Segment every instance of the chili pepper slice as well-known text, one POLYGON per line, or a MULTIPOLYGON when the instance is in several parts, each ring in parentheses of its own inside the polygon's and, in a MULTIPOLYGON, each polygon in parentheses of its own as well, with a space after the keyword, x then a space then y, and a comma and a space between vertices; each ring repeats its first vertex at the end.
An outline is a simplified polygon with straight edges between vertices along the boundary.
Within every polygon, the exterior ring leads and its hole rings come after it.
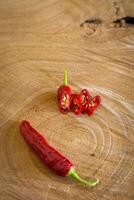
POLYGON ((97 95, 98 96, 93 97, 89 103, 88 110, 87 108, 87 113, 90 117, 98 107, 100 105, 101 101, 101 97, 97 95))
POLYGON ((72 94, 71 110, 77 115, 79 115, 82 111, 82 99, 80 95, 81 94, 72 94))
POLYGON ((72 94, 71 89, 67 84, 67 71, 64 71, 64 85, 60 86, 58 89, 58 94, 57 92, 58 100, 58 104, 60 112, 65 113, 67 113, 70 109, 71 102, 71 98, 72 94))
POLYGON ((80 94, 80 95, 82 99, 82 113, 85 113, 87 111, 89 104, 89 103, 91 99, 91 97, 87 89, 83 89, 80 94))
POLYGON ((65 157, 55 149, 51 146, 49 144, 45 138, 31 126, 29 122, 25 120, 23 120, 20 125, 20 129, 21 133, 25 140, 28 144, 34 151, 39 157, 43 162, 45 164, 52 170, 56 173, 61 176, 70 176, 74 178, 81 183, 90 186, 94 186, 99 183, 99 179, 90 180, 88 181, 81 179, 75 171, 74 165, 65 157))

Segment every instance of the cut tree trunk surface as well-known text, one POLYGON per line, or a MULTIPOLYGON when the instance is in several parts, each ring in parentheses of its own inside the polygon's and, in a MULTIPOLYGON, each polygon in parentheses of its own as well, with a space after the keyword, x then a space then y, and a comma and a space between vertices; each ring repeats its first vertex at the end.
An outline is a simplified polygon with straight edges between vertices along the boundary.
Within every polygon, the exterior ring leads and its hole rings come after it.
POLYGON ((133 107, 134 93, 133 89, 134 61, 134 1, 130 0, 126 1, 122 0, 115 1, 111 0, 91 0, 45 0, 10 1, 6 0, 0 2, 0 112, 0 200, 7 200, 77 200, 125 200, 134 199, 134 156, 133 107), (81 185, 75 181, 68 177, 59 177, 52 172, 45 166, 41 162, 24 141, 19 130, 19 124, 22 119, 28 119, 34 127, 39 130, 50 143, 73 162, 76 167, 76 171, 85 179, 97 177, 100 179, 100 184, 96 187, 92 189, 81 185), (74 92, 79 92, 84 88, 88 88, 92 95, 100 95, 102 98, 102 104, 91 118, 86 115, 76 116, 71 112, 67 115, 63 115, 58 111, 56 95, 57 88, 62 84, 63 76, 63 71, 68 69, 69 77, 69 82, 74 92))

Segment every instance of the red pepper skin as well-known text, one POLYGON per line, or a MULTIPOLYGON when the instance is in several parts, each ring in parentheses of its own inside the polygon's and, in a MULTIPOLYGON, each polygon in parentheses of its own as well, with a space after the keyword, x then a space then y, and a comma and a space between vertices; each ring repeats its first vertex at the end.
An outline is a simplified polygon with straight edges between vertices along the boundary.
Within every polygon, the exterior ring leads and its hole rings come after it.
POLYGON ((83 89, 80 94, 80 95, 82 99, 82 113, 86 113, 86 112, 88 108, 89 103, 91 99, 91 97, 87 89, 83 89))
POLYGON ((72 94, 71 110, 77 115, 79 115, 82 111, 82 99, 80 95, 81 94, 72 94))
POLYGON ((61 176, 66 176, 71 168, 73 167, 73 164, 66 158, 62 155, 56 150, 51 146, 48 143, 44 137, 33 128, 30 124, 30 123, 25 120, 23 120, 20 125, 20 129, 21 133, 26 141, 29 145, 35 152, 46 165, 52 170, 56 173, 61 176))
POLYGON ((90 117, 98 107, 100 105, 101 101, 101 97, 100 96, 96 96, 94 97, 93 97, 89 103, 88 110, 87 108, 87 113, 90 117))
POLYGON ((59 87, 57 95, 58 99, 58 104, 60 112, 64 113, 65 115, 70 109, 70 108, 72 96, 71 88, 69 86, 63 85, 59 87))

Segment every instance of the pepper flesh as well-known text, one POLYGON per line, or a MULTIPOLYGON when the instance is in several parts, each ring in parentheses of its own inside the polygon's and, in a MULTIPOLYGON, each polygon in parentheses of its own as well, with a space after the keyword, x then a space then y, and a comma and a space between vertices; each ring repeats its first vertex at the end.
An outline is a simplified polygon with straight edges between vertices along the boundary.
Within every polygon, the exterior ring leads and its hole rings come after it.
POLYGON ((80 94, 80 95, 82 99, 82 113, 85 113, 87 111, 89 103, 91 99, 91 97, 87 89, 83 89, 80 94))
POLYGON ((63 86, 65 85, 61 86, 60 87, 58 90, 58 103, 60 112, 65 113, 67 113, 70 109, 71 102, 72 96, 71 88, 68 86, 63 86))
POLYGON ((82 99, 80 95, 81 94, 72 94, 71 110, 77 115, 79 115, 82 111, 82 99))
POLYGON ((58 104, 60 112, 64 113, 64 114, 68 112, 70 109, 71 102, 72 96, 71 88, 67 85, 67 71, 65 71, 64 74, 64 85, 63 85, 58 88, 58 94, 57 92, 58 100, 58 104))
POLYGON ((100 105, 101 101, 101 97, 97 95, 98 96, 93 97, 89 103, 88 110, 87 108, 87 113, 90 117, 98 107, 100 105))
POLYGON ((45 164, 52 170, 56 173, 61 176, 70 176, 74 178, 81 183, 90 186, 95 186, 99 181, 98 179, 86 181, 79 177, 77 173, 75 172, 74 165, 65 157, 50 145, 49 144, 45 138, 31 126, 29 122, 25 120, 23 120, 20 125, 20 129, 21 133, 25 140, 28 144, 35 152, 43 162, 45 164))

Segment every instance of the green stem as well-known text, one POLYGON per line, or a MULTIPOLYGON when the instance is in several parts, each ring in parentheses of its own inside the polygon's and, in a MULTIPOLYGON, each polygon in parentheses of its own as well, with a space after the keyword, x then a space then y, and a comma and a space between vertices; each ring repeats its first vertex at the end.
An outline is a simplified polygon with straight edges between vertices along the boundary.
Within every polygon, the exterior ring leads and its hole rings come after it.
POLYGON ((64 72, 64 85, 67 85, 67 74, 68 76, 66 69, 64 72))
POLYGON ((90 180, 88 181, 83 179, 76 173, 74 168, 71 168, 68 174, 68 176, 70 176, 74 178, 81 183, 92 187, 98 184, 99 183, 99 179, 90 180))

